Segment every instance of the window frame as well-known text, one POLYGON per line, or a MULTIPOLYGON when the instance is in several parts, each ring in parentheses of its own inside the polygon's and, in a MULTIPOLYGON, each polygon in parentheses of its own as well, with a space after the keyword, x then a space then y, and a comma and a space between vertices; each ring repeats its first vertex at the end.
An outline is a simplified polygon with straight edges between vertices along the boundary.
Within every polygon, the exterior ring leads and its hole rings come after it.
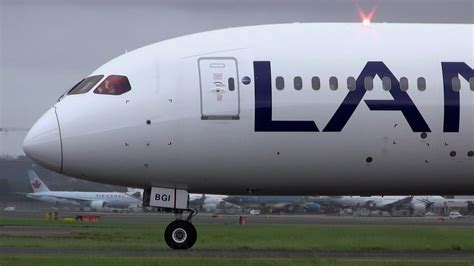
POLYGON ((293 80, 293 85, 295 90, 299 91, 302 90, 303 86, 303 81, 301 77, 302 76, 295 76, 293 80), (297 86, 298 85, 300 86, 297 86))
POLYGON ((419 91, 425 91, 427 87, 426 79, 423 77, 419 77, 417 80, 417 86, 419 91))
POLYGON ((277 76, 275 79, 275 85, 276 89, 280 91, 284 90, 285 86, 285 81, 284 77, 280 76, 277 76), (280 85, 282 86, 279 86, 280 85))
POLYGON ((311 85, 313 90, 317 91, 321 89, 321 80, 319 76, 313 76, 311 80, 311 85))
POLYGON ((356 90, 357 86, 357 81, 354 76, 349 76, 347 79, 347 87, 349 91, 353 91, 356 90))
POLYGON ((334 76, 331 76, 329 80, 329 84, 330 90, 335 91, 337 91, 339 87, 339 85, 338 78, 334 76))
POLYGON ((457 76, 456 76, 451 79, 451 84, 453 91, 457 92, 461 91, 461 79, 457 76))
POLYGON ((372 91, 374 88, 374 78, 371 76, 366 76, 364 79, 364 89, 367 91, 372 91), (369 85, 371 86, 368 86, 369 85))
MULTIPOLYGON (((131 91, 132 87, 130 82, 127 76, 123 75, 113 74, 112 75, 108 75, 105 79, 103 79, 101 83, 94 89, 93 93, 97 95, 101 95, 118 96, 125 94, 131 91), (118 86, 124 86, 124 82, 126 82, 125 86, 129 88, 124 90, 119 90, 118 92, 114 93, 105 93, 97 91, 102 87, 100 86, 105 85, 108 80, 109 79, 113 79, 115 78, 122 78, 121 83, 119 83, 118 86)), ((117 86, 117 84, 112 84, 116 86, 117 86)), ((112 82, 116 82, 118 81, 114 81, 112 82)), ((113 89, 108 89, 111 90, 113 89)))
POLYGON ((400 78, 400 90, 405 92, 408 91, 409 87, 409 81, 407 77, 404 77, 400 78))
POLYGON ((68 91, 66 95, 77 95, 86 94, 97 87, 104 79, 105 75, 94 75, 85 78, 81 80, 81 81, 77 83, 68 91), (83 90, 83 88, 87 85, 89 84, 85 83, 84 85, 83 83, 89 81, 87 80, 91 80, 93 84, 87 90, 83 90), (76 91, 75 90, 79 89, 80 90, 76 91), (83 85, 81 88, 82 83, 83 84, 83 85))
POLYGON ((386 76, 385 76, 383 77, 382 78, 382 87, 384 91, 390 91, 392 88, 392 81, 390 77, 386 76))

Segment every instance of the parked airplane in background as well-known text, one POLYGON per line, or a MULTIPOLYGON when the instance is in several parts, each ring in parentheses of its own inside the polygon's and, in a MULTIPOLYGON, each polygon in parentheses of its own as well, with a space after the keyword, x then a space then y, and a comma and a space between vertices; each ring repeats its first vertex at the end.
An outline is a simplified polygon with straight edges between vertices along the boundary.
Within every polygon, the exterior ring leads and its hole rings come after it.
POLYGON ((127 191, 126 194, 142 200, 143 198, 143 189, 135 188, 133 188, 127 187, 127 191))
POLYGON ((341 208, 350 208, 357 209, 364 208, 370 210, 374 210, 385 211, 391 213, 395 211, 405 210, 409 210, 412 215, 423 215, 428 211, 432 209, 441 209, 446 208, 453 209, 467 209, 469 203, 472 202, 472 199, 451 199, 440 196, 371 196, 367 197, 359 196, 332 196, 328 197, 320 197, 320 203, 329 203, 341 208))
POLYGON ((330 203, 336 206, 343 208, 365 208, 373 210, 391 211, 395 209, 400 209, 409 207, 412 203, 413 197, 409 196, 329 196, 327 197, 320 197, 320 202, 330 203))
POLYGON ((433 208, 437 208, 462 209, 467 209, 469 204, 473 204, 472 203, 474 200, 472 198, 468 199, 453 198, 453 199, 440 196, 415 196, 413 199, 413 203, 416 204, 424 204, 427 210, 428 209, 433 208))
POLYGON ((314 197, 290 196, 229 196, 223 200, 242 207, 248 209, 259 209, 265 212, 277 212, 281 211, 288 212, 307 212, 316 213, 320 211, 320 205, 318 202, 319 199, 314 197))
POLYGON ((106 207, 113 208, 136 208, 142 205, 141 199, 130 196, 125 193, 117 192, 88 192, 66 191, 50 191, 46 185, 33 170, 28 170, 28 173, 31 185, 34 192, 25 194, 29 198, 30 198, 51 203, 58 205, 63 205, 86 206, 96 210, 106 207))
MULTIPOLYGON (((215 212, 219 208, 234 207, 236 206, 228 206, 231 205, 223 200, 228 197, 224 195, 202 194, 189 194, 189 208, 195 209, 202 210, 206 212, 215 212)), ((127 194, 142 199, 143 197, 143 189, 133 188, 127 188, 127 194)))
POLYGON ((165 232, 165 240, 171 248, 184 249, 194 246, 197 236, 188 206, 188 193, 282 195, 398 195, 473 194, 474 190, 474 73, 473 37, 474 25, 412 24, 295 23, 224 29, 167 40, 123 55, 102 66, 72 88, 30 128, 24 142, 24 152, 40 165, 59 173, 88 180, 118 185, 145 188, 144 205, 171 209, 177 213, 189 212, 187 219, 180 217, 169 225, 165 232))
POLYGON ((218 209, 224 209, 234 207, 231 203, 225 201, 228 196, 223 195, 203 194, 189 194, 189 204, 190 208, 196 208, 200 210, 202 210, 206 212, 214 212, 218 209))

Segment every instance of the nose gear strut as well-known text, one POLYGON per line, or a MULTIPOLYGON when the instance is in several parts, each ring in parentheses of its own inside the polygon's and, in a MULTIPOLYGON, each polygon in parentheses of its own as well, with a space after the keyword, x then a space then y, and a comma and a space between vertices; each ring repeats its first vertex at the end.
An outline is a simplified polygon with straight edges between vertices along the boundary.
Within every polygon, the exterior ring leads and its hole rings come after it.
POLYGON ((197 239, 197 232, 192 222, 192 218, 197 215, 198 211, 188 208, 189 204, 189 195, 186 190, 154 187, 153 188, 145 189, 143 197, 143 206, 157 207, 161 210, 175 213, 175 221, 171 222, 166 228, 164 234, 165 241, 170 248, 175 249, 189 249, 194 245, 197 239), (183 220, 183 213, 188 212, 187 217, 183 220))

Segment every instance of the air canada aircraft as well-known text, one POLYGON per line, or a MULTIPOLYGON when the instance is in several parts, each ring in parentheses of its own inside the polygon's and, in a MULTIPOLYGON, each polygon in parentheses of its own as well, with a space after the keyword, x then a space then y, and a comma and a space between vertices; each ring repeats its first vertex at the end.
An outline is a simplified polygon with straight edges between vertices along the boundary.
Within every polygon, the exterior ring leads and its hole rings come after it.
POLYGON ((52 203, 60 205, 87 206, 95 210, 102 209, 105 207, 116 208, 132 208, 141 206, 141 201, 137 198, 131 196, 120 192, 89 192, 67 191, 51 191, 33 170, 29 170, 28 173, 33 193, 27 193, 26 196, 33 199, 52 203))
POLYGON ((167 208, 176 212, 176 220, 165 229, 165 239, 170 248, 187 249, 194 245, 198 235, 190 219, 196 214, 188 208, 188 193, 243 195, 426 195, 473 194, 474 187, 474 25, 413 24, 293 23, 233 28, 200 33, 167 40, 121 55, 100 67, 65 93, 31 128, 24 141, 24 150, 27 156, 46 168, 65 175, 93 181, 145 189, 144 205, 167 208))

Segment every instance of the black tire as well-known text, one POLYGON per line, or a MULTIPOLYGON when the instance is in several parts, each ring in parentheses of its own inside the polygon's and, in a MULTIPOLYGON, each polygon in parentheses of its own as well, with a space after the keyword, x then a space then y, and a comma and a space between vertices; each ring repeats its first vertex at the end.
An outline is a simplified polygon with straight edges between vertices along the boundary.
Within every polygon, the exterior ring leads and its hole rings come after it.
POLYGON ((164 236, 166 242, 169 247, 173 249, 188 249, 192 247, 195 243, 197 239, 197 232, 194 226, 189 222, 181 220, 176 220, 168 225, 165 231, 164 236))

